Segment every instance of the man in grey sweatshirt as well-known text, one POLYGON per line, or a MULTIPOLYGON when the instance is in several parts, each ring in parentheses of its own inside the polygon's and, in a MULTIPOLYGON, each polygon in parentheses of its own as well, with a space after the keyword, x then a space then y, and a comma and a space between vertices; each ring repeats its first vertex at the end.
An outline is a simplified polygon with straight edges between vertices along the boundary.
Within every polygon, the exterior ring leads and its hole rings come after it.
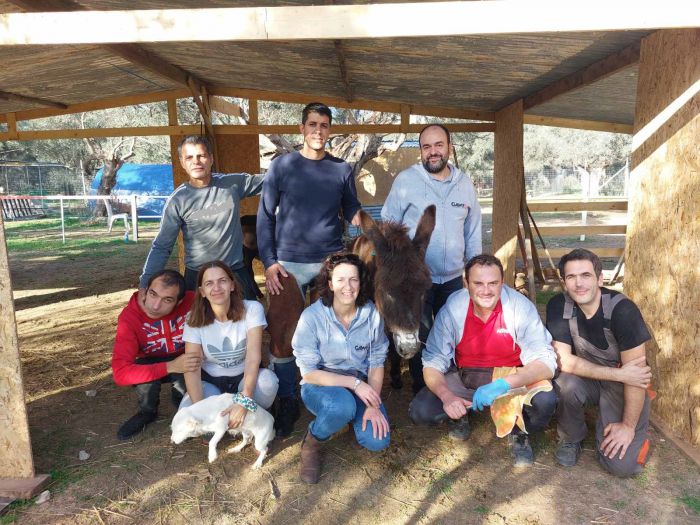
MULTIPOLYGON (((482 251, 481 228, 481 212, 474 186, 469 176, 448 163, 451 147, 450 132, 441 124, 429 124, 419 134, 420 162, 399 173, 394 182, 381 212, 382 219, 401 223, 409 227, 409 234, 413 236, 420 218, 425 208, 433 203, 436 207, 436 225, 426 252, 426 261, 431 273, 433 285, 425 297, 421 322, 420 339, 425 342, 438 312, 453 292, 462 289, 462 272, 465 262, 482 251)), ((422 372, 421 351, 408 362, 413 382, 414 395, 425 386, 422 372)))
POLYGON ((243 173, 231 174, 212 174, 213 157, 211 144, 205 136, 186 136, 179 145, 178 153, 182 167, 187 172, 189 180, 176 188, 167 201, 159 230, 146 259, 140 281, 139 288, 144 290, 151 275, 164 268, 180 231, 182 231, 185 245, 185 280, 187 290, 196 290, 198 270, 204 263, 214 260, 222 260, 229 265, 240 282, 246 299, 255 300, 257 289, 252 277, 243 266, 242 233, 240 221, 240 201, 246 197, 259 194, 262 188, 263 176, 243 173))

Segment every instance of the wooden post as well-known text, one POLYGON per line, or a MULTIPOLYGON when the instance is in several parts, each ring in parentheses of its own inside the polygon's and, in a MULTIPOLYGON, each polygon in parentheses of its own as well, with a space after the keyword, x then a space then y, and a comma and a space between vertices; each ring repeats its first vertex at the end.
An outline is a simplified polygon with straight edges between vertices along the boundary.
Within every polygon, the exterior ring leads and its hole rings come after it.
POLYGON ((26 408, 24 401, 24 394, 12 288, 2 214, 0 214, 0 451, 0 497, 27 498, 37 493, 49 479, 48 475, 35 476, 26 408))
POLYGON ((494 145, 494 157, 493 228, 492 251, 501 261, 504 267, 506 284, 514 286, 518 223, 518 217, 521 204, 521 194, 523 186, 524 172, 523 149, 523 103, 521 99, 496 112, 496 127, 494 145))
POLYGON ((653 337, 647 344, 647 357, 653 369, 654 385, 659 394, 652 404, 653 415, 700 450, 700 318, 697 313, 700 302, 700 198, 700 46, 700 28, 679 30, 657 31, 642 39, 631 163, 629 210, 625 257, 625 292, 638 304, 653 337))

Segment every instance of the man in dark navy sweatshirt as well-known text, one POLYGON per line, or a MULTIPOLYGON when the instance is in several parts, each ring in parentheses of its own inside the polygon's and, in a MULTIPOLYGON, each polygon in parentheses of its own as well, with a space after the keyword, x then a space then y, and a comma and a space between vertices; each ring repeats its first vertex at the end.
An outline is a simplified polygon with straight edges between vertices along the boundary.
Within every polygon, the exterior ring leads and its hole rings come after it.
MULTIPOLYGON (((332 113, 328 107, 320 103, 310 103, 303 109, 300 130, 304 140, 302 149, 277 158, 272 163, 264 179, 257 221, 257 239, 260 255, 265 267, 266 286, 270 294, 277 295, 283 288, 280 278, 292 274, 301 288, 313 283, 324 257, 343 248, 342 240, 343 226, 340 215, 359 226, 358 210, 362 209, 357 197, 352 167, 346 162, 327 153, 324 148, 331 132, 332 113)), ((271 356, 279 382, 279 402, 276 424, 278 436, 287 436, 292 432, 294 422, 300 414, 295 392, 297 369, 291 352, 289 356, 271 356)))

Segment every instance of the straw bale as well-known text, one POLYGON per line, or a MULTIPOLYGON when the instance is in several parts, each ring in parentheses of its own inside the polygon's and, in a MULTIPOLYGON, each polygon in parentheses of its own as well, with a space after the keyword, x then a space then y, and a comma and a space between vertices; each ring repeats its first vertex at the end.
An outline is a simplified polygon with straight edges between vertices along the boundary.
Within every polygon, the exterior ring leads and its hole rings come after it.
POLYGON ((659 125, 654 120, 700 78, 700 29, 671 31, 660 31, 644 39, 642 45, 635 123, 636 140, 649 136, 633 153, 627 240, 625 290, 640 307, 653 337, 647 352, 655 376, 654 383, 659 395, 652 406, 655 414, 686 440, 700 448, 700 315, 700 168, 700 94, 696 94, 659 125), (649 126, 658 126, 653 133, 648 133, 649 126))

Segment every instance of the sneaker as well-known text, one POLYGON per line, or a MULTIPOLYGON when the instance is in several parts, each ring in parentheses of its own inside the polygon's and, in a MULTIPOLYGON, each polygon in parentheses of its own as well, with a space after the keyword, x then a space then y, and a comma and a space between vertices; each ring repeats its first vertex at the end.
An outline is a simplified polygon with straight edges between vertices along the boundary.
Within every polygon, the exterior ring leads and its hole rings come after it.
POLYGON ((511 447, 511 451, 514 458, 514 467, 528 467, 532 465, 534 461, 534 456, 532 448, 529 442, 528 434, 519 433, 517 434, 511 434, 508 436, 509 446, 511 447))
POLYGON ((555 453, 555 458, 560 465, 567 467, 571 467, 575 466, 578 460, 581 450, 580 442, 576 442, 574 443, 561 441, 555 453))
POLYGON ((449 419, 448 424, 448 436, 451 440, 458 441, 463 441, 467 440, 471 432, 467 416, 466 415, 458 420, 449 419))
POLYGON ((294 396, 280 398, 276 411, 275 422, 276 437, 281 438, 288 437, 293 431, 295 421, 299 419, 300 415, 300 409, 298 399, 294 396))
POLYGON ((120 440, 127 440, 131 438, 144 430, 146 426, 156 419, 156 413, 150 413, 138 412, 124 423, 119 429, 117 433, 117 438, 120 440))

